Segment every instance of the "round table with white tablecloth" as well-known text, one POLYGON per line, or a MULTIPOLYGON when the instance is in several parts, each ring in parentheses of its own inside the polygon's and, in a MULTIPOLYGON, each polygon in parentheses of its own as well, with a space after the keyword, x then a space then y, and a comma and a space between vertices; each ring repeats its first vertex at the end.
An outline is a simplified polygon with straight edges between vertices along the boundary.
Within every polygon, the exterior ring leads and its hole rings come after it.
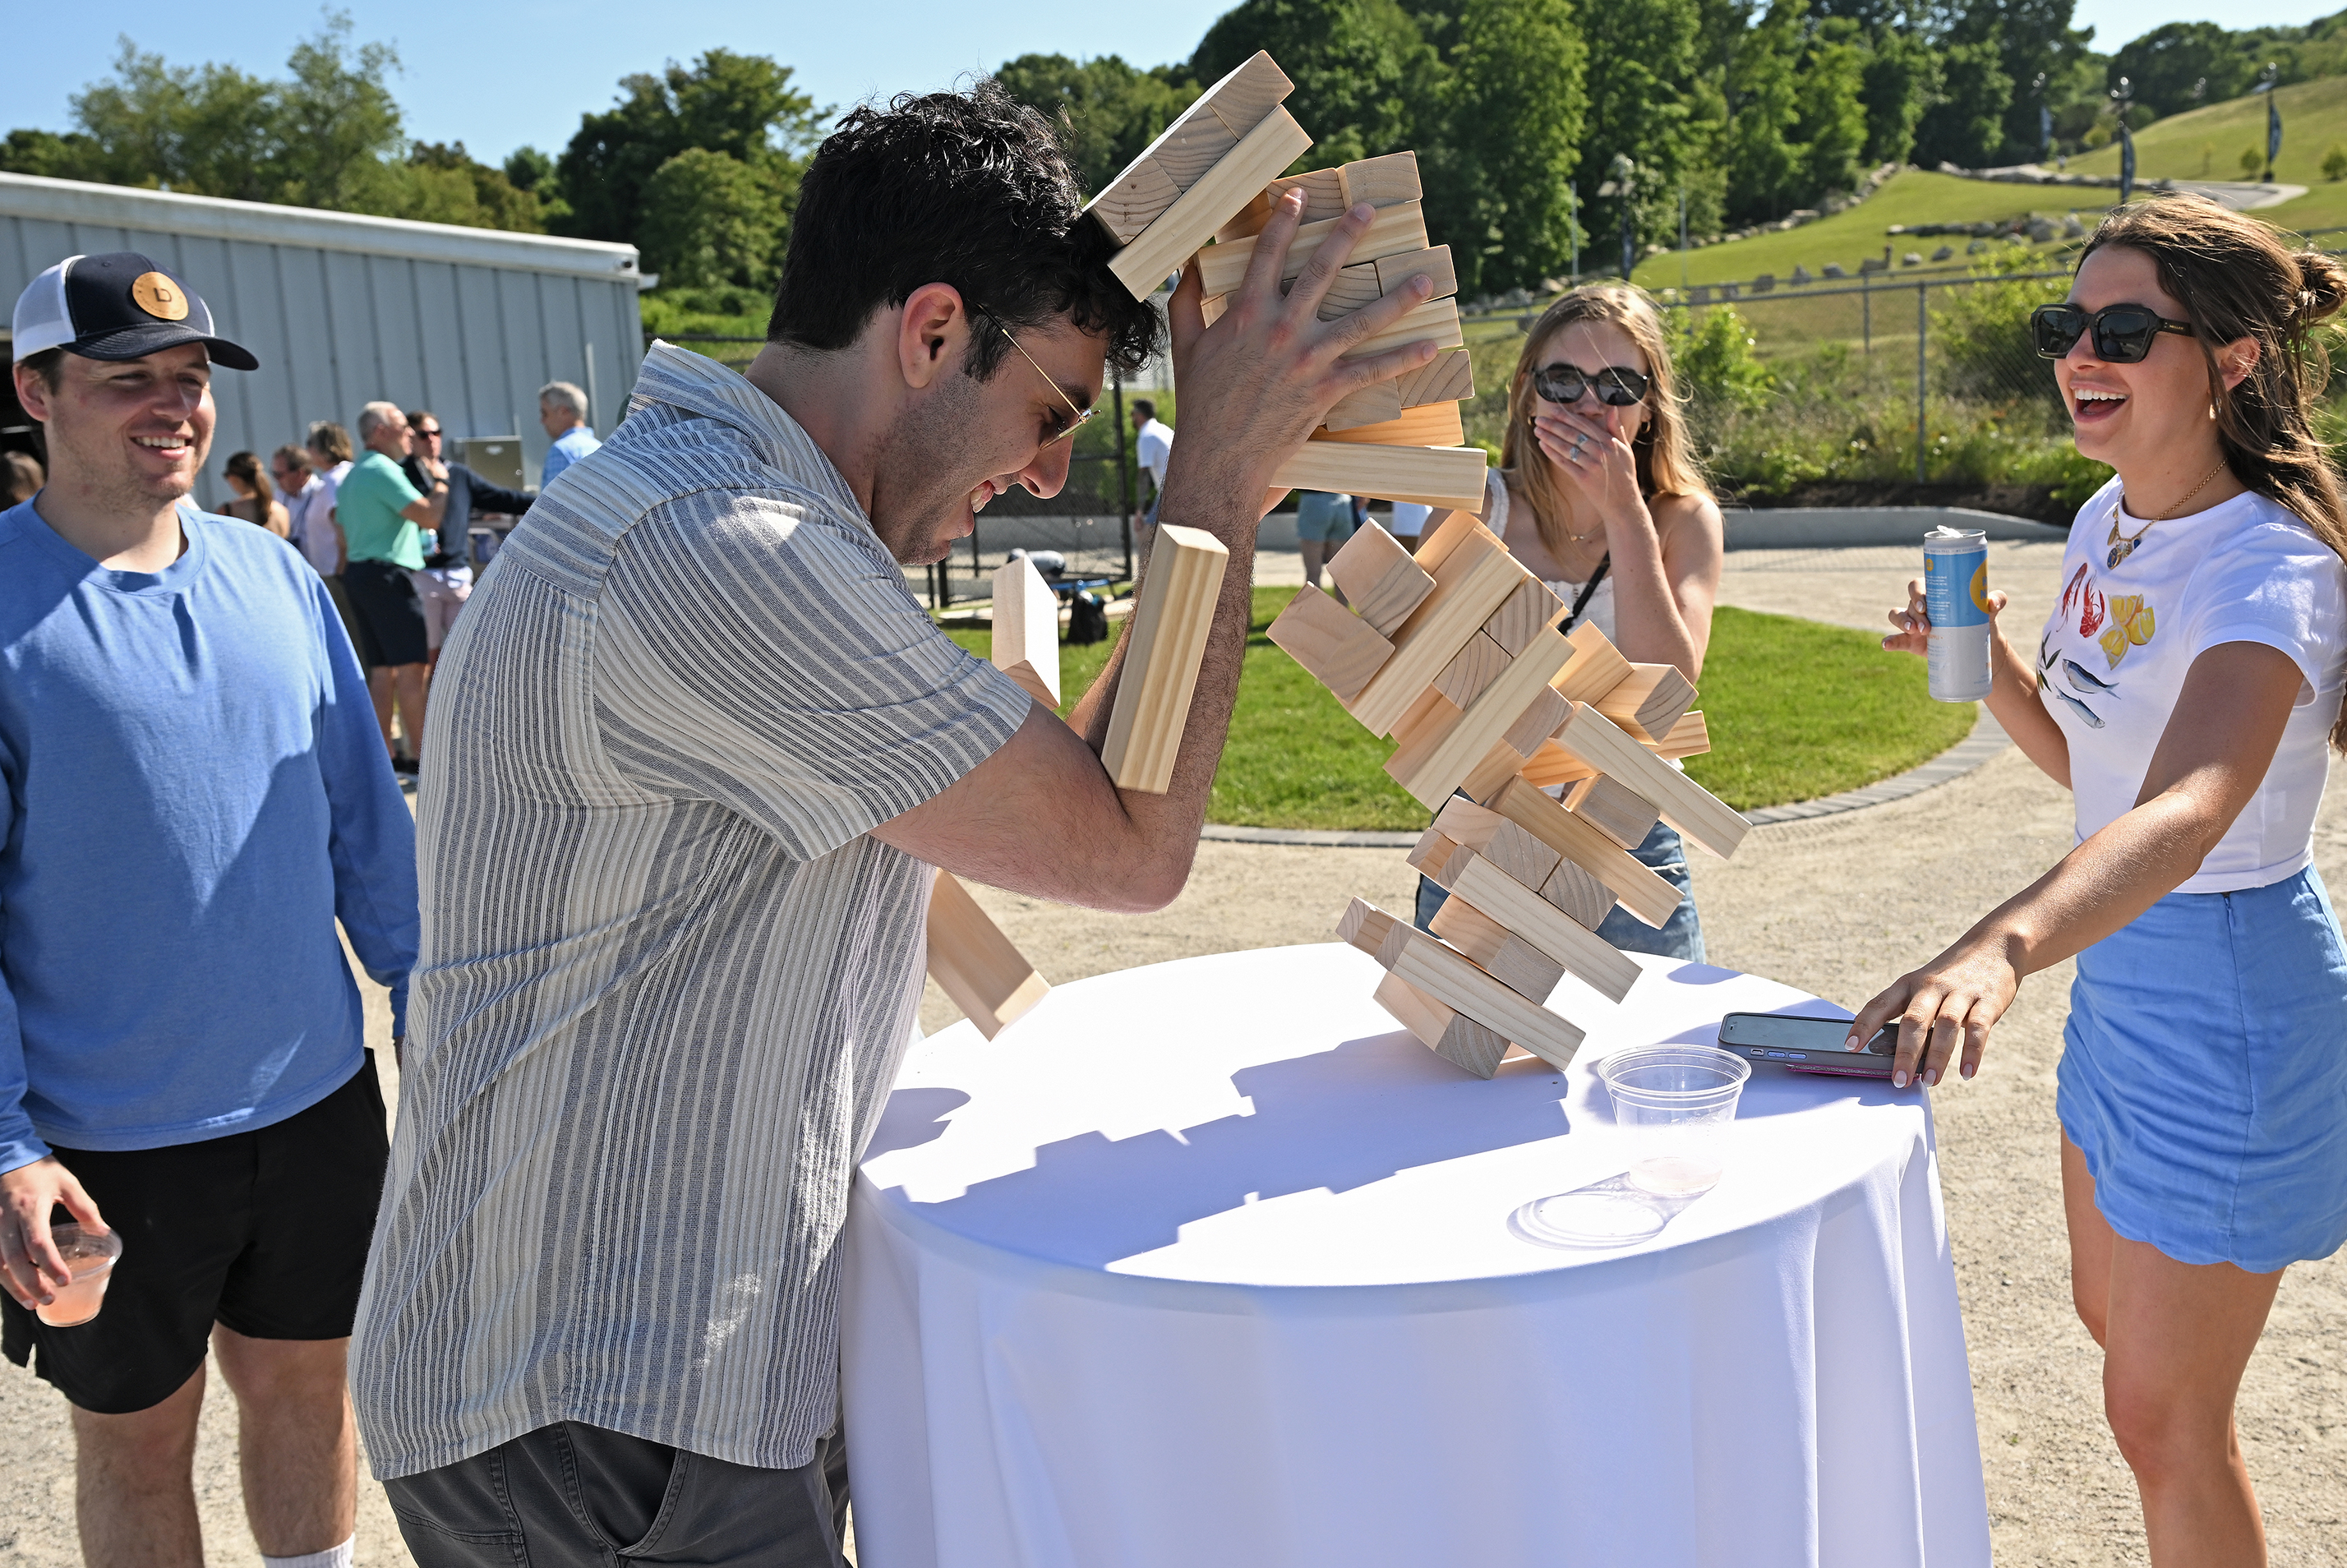
POLYGON ((965 1022, 916 1045, 862 1164, 846 1236, 843 1374, 858 1556, 865 1568, 1360 1568, 1589 1563, 1595 1568, 1974 1568, 1990 1561, 1983 1478, 1926 1096, 1878 1082, 1756 1069, 1727 1140, 1726 1175, 1645 1242, 1608 1249, 1535 1242, 1511 1218, 1530 1201, 1618 1176, 1631 1158, 1593 1063, 1631 1043, 1712 1040, 1724 1011, 1819 1010, 1807 995, 1755 976, 1655 958, 1618 1009, 1565 979, 1553 1003, 1589 1030, 1570 1071, 1522 1059, 1480 1081, 1419 1045, 1370 999, 1379 972, 1368 957, 1334 944, 1196 958, 1067 984, 989 1043, 965 1022))

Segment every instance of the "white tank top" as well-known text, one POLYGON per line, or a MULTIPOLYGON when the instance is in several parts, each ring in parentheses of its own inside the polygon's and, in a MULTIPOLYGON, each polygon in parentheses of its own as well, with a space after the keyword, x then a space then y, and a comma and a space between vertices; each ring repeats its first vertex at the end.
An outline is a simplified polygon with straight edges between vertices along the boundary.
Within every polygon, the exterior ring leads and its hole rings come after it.
MULTIPOLYGON (((1614 584, 1610 573, 1601 581, 1573 625, 1592 623, 1611 641, 1616 638, 1614 584)), ((1504 539, 1508 520, 1510 499, 1505 482, 1499 469, 1487 470, 1487 499, 1485 525, 1504 539)), ((1545 585, 1570 607, 1578 601, 1587 583, 1544 579, 1545 585)))

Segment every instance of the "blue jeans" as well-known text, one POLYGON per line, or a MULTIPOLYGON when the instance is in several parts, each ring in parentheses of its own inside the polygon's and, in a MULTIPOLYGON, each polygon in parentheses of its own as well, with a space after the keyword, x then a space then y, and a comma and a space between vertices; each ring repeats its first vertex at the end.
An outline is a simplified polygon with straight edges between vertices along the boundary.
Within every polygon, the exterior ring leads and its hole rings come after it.
MULTIPOLYGON (((1650 927, 1622 907, 1613 908, 1596 929, 1597 936, 1618 949, 1702 962, 1706 958, 1704 938, 1691 893, 1691 880, 1680 835, 1667 825, 1659 823, 1632 854, 1680 891, 1680 902, 1661 928, 1650 927)), ((1430 921, 1449 897, 1447 891, 1421 876, 1417 893, 1414 926, 1430 931, 1430 921)))

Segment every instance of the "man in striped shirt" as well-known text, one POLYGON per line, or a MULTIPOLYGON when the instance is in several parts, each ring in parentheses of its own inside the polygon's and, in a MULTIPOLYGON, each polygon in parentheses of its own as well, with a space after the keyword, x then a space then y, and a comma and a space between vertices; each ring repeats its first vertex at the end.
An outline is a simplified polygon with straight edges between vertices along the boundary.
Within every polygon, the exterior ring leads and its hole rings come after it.
POLYGON ((940 560, 988 501, 1016 485, 1052 496, 1110 359, 1131 370, 1152 346, 1156 319, 1115 281, 1049 124, 989 84, 849 114, 806 173, 767 344, 744 377, 663 344, 648 354, 624 424, 514 531, 447 641, 436 677, 418 817, 424 919, 396 1136, 361 1315, 353 1381, 368 1450, 420 1563, 605 1561, 610 1552, 737 1564, 837 1564, 846 1484, 838 1428, 836 1248, 852 1174, 915 1024, 932 866, 1071 904, 1138 911, 1166 904, 1184 883, 1240 674, 1256 525, 1275 467, 1342 395, 1424 363, 1430 347, 1338 358, 1427 294, 1416 286, 1329 323, 1315 311, 1369 213, 1358 209, 1284 298, 1276 272, 1301 209, 1283 205, 1245 287, 1210 329, 1194 281, 1171 306, 1188 434, 1169 470, 1165 516, 1216 534, 1233 555, 1170 791, 1120 793, 1098 763, 1121 654, 1065 722, 940 634, 907 589, 900 566, 940 560))

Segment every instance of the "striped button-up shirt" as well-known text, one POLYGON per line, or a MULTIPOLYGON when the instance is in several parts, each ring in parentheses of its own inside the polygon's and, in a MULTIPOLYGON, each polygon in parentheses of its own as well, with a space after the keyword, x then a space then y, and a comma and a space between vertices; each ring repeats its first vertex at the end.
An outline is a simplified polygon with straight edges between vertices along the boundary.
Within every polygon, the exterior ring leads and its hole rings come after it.
POLYGON ((456 623, 436 674, 418 825, 423 927, 393 1153, 355 1332, 352 1377, 363 1432, 377 1475, 394 1478, 449 1463, 556 1420, 578 1420, 749 1466, 797 1467, 836 1418, 836 1252, 853 1171, 915 1025, 931 868, 866 834, 963 775, 1009 739, 1030 706, 1020 689, 934 628, 835 466, 784 411, 733 371, 661 343, 647 356, 626 423, 527 514, 456 623))

